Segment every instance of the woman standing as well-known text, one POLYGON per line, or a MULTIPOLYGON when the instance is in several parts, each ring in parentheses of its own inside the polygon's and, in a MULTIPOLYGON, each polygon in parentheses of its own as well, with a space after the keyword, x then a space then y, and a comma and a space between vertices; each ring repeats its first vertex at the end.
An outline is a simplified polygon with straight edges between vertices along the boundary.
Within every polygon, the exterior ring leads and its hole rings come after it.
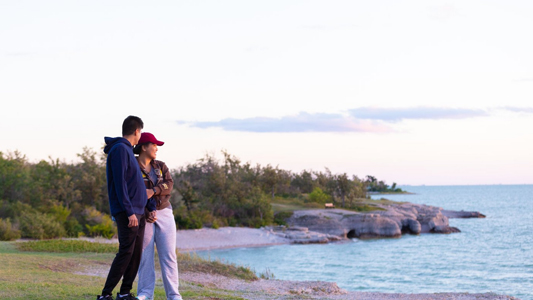
POLYGON ((171 205, 169 201, 171 192, 173 188, 173 180, 169 170, 165 163, 155 159, 159 147, 165 143, 157 140, 153 134, 147 132, 143 132, 137 146, 134 149, 134 153, 138 155, 137 160, 139 164, 147 190, 149 201, 155 201, 157 210, 151 213, 147 213, 147 220, 143 242, 143 251, 138 274, 138 299, 145 300, 153 300, 156 279, 154 258, 155 252, 155 246, 157 247, 161 269, 163 282, 167 300, 182 300, 178 289, 179 285, 176 251, 176 226, 171 205))

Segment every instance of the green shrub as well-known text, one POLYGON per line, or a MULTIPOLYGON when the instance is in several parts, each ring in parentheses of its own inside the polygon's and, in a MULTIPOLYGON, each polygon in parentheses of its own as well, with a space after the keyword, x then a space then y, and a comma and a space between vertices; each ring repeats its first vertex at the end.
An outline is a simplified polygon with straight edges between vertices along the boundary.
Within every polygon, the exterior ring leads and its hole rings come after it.
POLYGON ((238 220, 234 217, 229 217, 228 219, 227 217, 228 226, 233 227, 235 227, 239 225, 238 220))
POLYGON ((4 200, 0 200, 0 218, 3 218, 10 217, 10 204, 9 202, 4 200))
POLYGON ((272 224, 273 218, 273 212, 271 204, 271 200, 269 196, 261 192, 257 188, 251 192, 250 198, 251 202, 248 211, 248 215, 252 217, 248 225, 252 227, 259 228, 263 226, 272 224))
POLYGON ((202 217, 195 213, 190 213, 184 212, 186 213, 179 213, 175 214, 175 220, 176 224, 179 229, 199 229, 203 227, 202 217))
POLYGON ((10 203, 6 201, 2 201, 1 205, 0 216, 2 218, 10 218, 11 220, 15 220, 19 218, 23 212, 30 212, 35 213, 38 211, 37 210, 28 204, 23 203, 19 202, 10 203))
POLYGON ((83 228, 83 226, 74 218, 70 218, 65 221, 64 225, 63 225, 66 231, 67 236, 70 237, 79 237, 84 235, 83 228))
POLYGON ((266 268, 265 272, 260 273, 259 277, 262 279, 271 280, 275 279, 275 276, 269 268, 266 268))
POLYGON ((3 241, 8 241, 17 239, 21 237, 20 232, 20 231, 13 227, 9 219, 5 219, 5 220, 0 218, 0 240, 3 241))
POLYGON ((106 214, 99 211, 92 207, 86 207, 82 213, 87 235, 92 237, 101 236, 107 238, 112 238, 117 232, 116 227, 110 216, 106 214))
POLYGON ((64 228, 60 223, 56 221, 54 217, 42 213, 36 212, 22 212, 19 221, 21 233, 21 236, 25 238, 46 239, 62 237, 66 236, 66 232, 64 228))
POLYGON ((110 224, 98 224, 91 226, 90 226, 86 224, 86 228, 88 229, 88 236, 97 237, 99 236, 111 239, 115 234, 116 233, 112 223, 110 224))
POLYGON ((331 200, 331 196, 323 192, 319 187, 315 187, 313 191, 309 194, 309 201, 312 202, 319 203, 323 204, 331 200))
POLYGON ((258 217, 254 218, 252 218, 247 220, 247 222, 242 225, 247 225, 248 227, 255 228, 260 228, 264 226, 269 225, 269 223, 265 221, 265 220, 258 217))
POLYGON ((72 216, 72 210, 64 206, 60 203, 53 201, 50 206, 46 209, 46 213, 53 218, 63 226, 65 230, 68 237, 78 237, 84 235, 83 228, 76 218, 72 216))
POLYGON ((218 229, 220 226, 218 221, 217 220, 216 218, 212 223, 212 228, 214 229, 218 229))
POLYGON ((287 225, 286 220, 290 218, 293 214, 293 212, 291 211, 282 211, 284 212, 279 212, 274 215, 274 223, 280 225, 287 225))
POLYGON ((71 213, 71 210, 64 206, 58 203, 53 203, 51 207, 48 210, 48 214, 54 218, 57 221, 62 224, 64 224, 67 220, 71 213))

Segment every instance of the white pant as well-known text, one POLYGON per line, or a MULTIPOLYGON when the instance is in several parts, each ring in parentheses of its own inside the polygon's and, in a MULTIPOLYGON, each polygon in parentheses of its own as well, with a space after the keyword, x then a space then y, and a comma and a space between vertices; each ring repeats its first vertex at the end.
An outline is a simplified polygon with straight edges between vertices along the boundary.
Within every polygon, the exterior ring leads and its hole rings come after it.
POLYGON ((167 300, 181 300, 182 298, 178 290, 179 285, 178 270, 176 254, 176 227, 172 210, 170 207, 157 211, 157 221, 154 223, 146 223, 143 244, 143 250, 142 257, 138 273, 138 298, 149 300, 153 299, 156 279, 154 258, 156 245, 157 249, 161 268, 163 282, 167 300))

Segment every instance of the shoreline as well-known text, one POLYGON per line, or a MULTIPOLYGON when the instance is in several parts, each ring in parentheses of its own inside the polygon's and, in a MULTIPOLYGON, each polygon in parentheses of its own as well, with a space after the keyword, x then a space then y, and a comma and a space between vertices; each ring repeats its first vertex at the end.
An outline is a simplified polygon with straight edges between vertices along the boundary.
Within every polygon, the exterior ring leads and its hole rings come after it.
MULTIPOLYGON (((246 282, 242 280, 226 278, 217 275, 186 273, 181 278, 186 281, 222 289, 236 292, 245 299, 263 300, 274 299, 295 299, 299 296, 309 299, 370 300, 380 299, 385 300, 401 299, 408 300, 425 300, 429 299, 436 300, 454 299, 459 300, 520 300, 511 296, 492 293, 470 293, 466 292, 434 293, 392 293, 349 291, 339 288, 335 282, 313 281, 300 281, 269 279, 261 279, 251 282, 246 282), (270 296, 260 294, 267 292, 270 296)), ((263 247, 294 244, 294 240, 283 238, 266 229, 261 229, 234 227, 223 227, 218 229, 205 228, 192 230, 177 230, 177 247, 178 251, 190 252, 237 248, 263 247)), ((351 239, 343 239, 337 242, 344 242, 351 239)))
POLYGON ((240 248, 263 247, 289 244, 293 243, 290 239, 281 237, 265 230, 260 229, 237 227, 222 227, 218 229, 205 228, 188 230, 178 230, 176 238, 177 246, 178 251, 183 251, 187 252, 194 251, 202 251, 220 249, 240 248))
POLYGON ((416 193, 404 191, 402 192, 367 192, 367 195, 375 196, 378 195, 416 195, 416 193))
MULTIPOLYGON (((406 300, 446 300, 450 299, 463 300, 520 300, 511 296, 492 293, 445 292, 433 293, 392 293, 349 291, 339 288, 335 282, 313 281, 301 281, 270 279, 260 279, 256 281, 248 281, 211 274, 186 272, 179 275, 184 284, 200 284, 204 286, 226 291, 231 295, 253 300, 290 299, 299 299, 303 297, 307 299, 370 300, 380 299, 385 300, 401 299, 406 300)), ((281 237, 268 230, 261 229, 234 227, 224 227, 217 229, 206 228, 191 230, 177 230, 177 251, 189 252, 236 248, 264 247, 293 244, 293 240, 281 237)), ((107 266, 98 270, 93 270, 83 274, 104 277, 107 271, 107 266)), ((118 243, 117 239, 91 239, 96 242, 118 243)), ((161 274, 156 272, 158 279, 161 274)), ((346 241, 350 239, 344 239, 338 242, 346 241)))

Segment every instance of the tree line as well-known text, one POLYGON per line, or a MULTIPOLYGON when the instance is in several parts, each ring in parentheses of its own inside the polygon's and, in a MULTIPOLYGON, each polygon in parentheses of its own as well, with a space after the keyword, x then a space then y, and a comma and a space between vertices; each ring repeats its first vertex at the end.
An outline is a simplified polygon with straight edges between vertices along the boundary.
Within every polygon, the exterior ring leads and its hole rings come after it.
MULTIPOLYGON (((172 196, 171 201, 178 228, 187 229, 204 227, 237 226, 258 227, 276 223, 272 204, 281 199, 296 199, 300 201, 321 204, 328 202, 334 203, 337 207, 352 208, 359 198, 367 198, 367 191, 374 191, 375 186, 391 190, 387 185, 370 175, 363 179, 343 173, 334 175, 327 167, 324 171, 304 170, 298 173, 270 165, 263 166, 241 161, 223 150, 221 160, 212 155, 207 155, 193 163, 172 170, 175 191, 172 196)), ((42 239, 59 237, 98 236, 111 237, 116 234, 116 228, 110 216, 105 171, 105 155, 85 147, 78 157, 80 161, 69 163, 51 158, 32 163, 18 151, 6 154, 0 153, 0 240, 16 239, 20 237, 42 239)))

